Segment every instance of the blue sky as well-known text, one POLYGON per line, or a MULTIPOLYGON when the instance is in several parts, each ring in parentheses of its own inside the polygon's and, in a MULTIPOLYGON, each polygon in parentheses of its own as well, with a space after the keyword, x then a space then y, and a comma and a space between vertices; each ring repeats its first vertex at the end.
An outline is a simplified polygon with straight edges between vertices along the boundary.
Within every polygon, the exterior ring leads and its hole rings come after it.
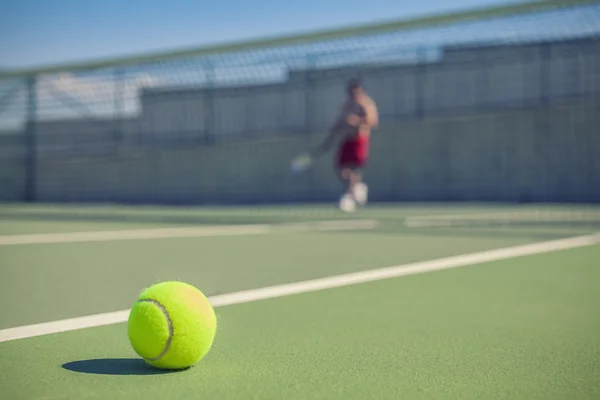
POLYGON ((163 0, 9 0, 0 2, 0 68, 23 68, 138 54, 286 34, 394 19, 406 18, 426 14, 506 3, 518 3, 523 0, 308 0, 292 2, 283 0, 182 0, 170 2, 163 0))

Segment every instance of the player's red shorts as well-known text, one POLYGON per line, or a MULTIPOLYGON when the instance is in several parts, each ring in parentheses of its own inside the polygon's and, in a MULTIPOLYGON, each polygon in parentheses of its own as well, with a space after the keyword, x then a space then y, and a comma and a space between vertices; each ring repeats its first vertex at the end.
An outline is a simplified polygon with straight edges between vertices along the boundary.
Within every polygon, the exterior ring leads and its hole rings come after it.
POLYGON ((357 137, 345 140, 341 145, 338 154, 338 167, 363 167, 367 161, 369 153, 369 138, 366 136, 358 135, 357 137))

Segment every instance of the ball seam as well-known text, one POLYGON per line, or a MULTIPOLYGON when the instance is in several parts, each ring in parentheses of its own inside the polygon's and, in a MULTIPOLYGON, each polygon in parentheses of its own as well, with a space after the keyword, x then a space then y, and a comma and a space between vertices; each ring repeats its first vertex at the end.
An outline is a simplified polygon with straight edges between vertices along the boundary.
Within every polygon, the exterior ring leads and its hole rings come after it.
POLYGON ((172 322, 168 313, 165 307, 159 302, 153 299, 141 299, 137 302, 148 302, 153 304, 157 306, 163 313, 168 325, 169 336, 166 344, 164 348, 160 354, 156 357, 150 358, 145 356, 144 358, 149 361, 157 361, 161 359, 168 351, 171 345, 173 337, 173 327, 172 322))

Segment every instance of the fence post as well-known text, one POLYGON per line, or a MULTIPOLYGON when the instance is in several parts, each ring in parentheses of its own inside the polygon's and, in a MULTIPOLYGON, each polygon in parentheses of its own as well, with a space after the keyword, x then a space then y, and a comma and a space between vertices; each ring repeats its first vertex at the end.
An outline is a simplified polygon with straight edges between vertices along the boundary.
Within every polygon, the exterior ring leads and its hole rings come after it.
POLYGON ((206 81, 205 88, 204 105, 205 121, 205 133, 204 142, 208 144, 213 144, 216 139, 216 124, 214 99, 215 87, 215 73, 214 66, 211 61, 207 60, 204 64, 206 81))
POLYGON ((426 71, 427 55, 427 50, 421 47, 417 48, 417 61, 415 73, 415 116, 417 120, 422 120, 425 114, 424 105, 424 88, 426 71))
POLYGON ((546 43, 541 44, 539 49, 540 55, 540 102, 542 106, 546 106, 550 103, 549 99, 551 95, 551 90, 550 90, 552 82, 551 79, 551 72, 549 67, 551 60, 551 49, 550 44, 546 43))
POLYGON ((114 99, 113 110, 114 128, 113 134, 114 148, 118 150, 118 145, 122 143, 124 136, 124 120, 125 112, 124 108, 125 98, 125 72, 123 68, 117 67, 114 72, 114 82, 115 86, 113 91, 114 99))
MULTIPOLYGON (((305 93, 304 98, 305 102, 304 106, 305 118, 305 130, 304 135, 306 139, 307 147, 311 149, 316 129, 315 120, 315 104, 314 106, 315 98, 314 94, 315 90, 313 79, 313 74, 316 70, 318 56, 314 54, 307 54, 306 58, 305 83, 305 93)), ((314 174, 310 174, 306 192, 303 196, 305 200, 309 199, 313 200, 317 194, 315 193, 316 179, 314 174)), ((320 132, 320 125, 318 129, 320 132)))
POLYGON ((27 104, 25 126, 26 154, 25 179, 25 202, 35 202, 37 199, 36 187, 37 175, 37 134, 36 130, 37 126, 37 76, 29 76, 26 81, 27 89, 27 104))
POLYGON ((305 130, 304 134, 308 137, 312 136, 314 128, 314 116, 312 115, 314 110, 314 95, 313 97, 314 87, 312 77, 313 71, 315 67, 316 61, 316 56, 313 54, 308 54, 306 58, 305 81, 305 103, 304 107, 305 117, 305 130))
POLYGON ((542 155, 543 165, 541 169, 541 176, 538 181, 540 182, 542 193, 541 198, 536 198, 537 202, 546 203, 550 201, 550 178, 548 171, 551 163, 555 161, 549 157, 548 150, 548 140, 546 136, 551 132, 549 111, 551 87, 551 72, 549 66, 551 58, 551 46, 547 43, 542 43, 540 49, 540 89, 539 100, 540 112, 536 113, 535 120, 535 129, 536 151, 542 155))

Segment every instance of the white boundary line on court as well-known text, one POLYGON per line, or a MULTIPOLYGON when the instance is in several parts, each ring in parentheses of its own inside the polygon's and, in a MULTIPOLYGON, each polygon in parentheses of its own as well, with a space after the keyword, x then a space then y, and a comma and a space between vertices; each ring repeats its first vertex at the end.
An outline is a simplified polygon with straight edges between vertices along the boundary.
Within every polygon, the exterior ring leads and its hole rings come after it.
POLYGON ((255 235, 277 232, 334 231, 373 229, 378 225, 377 220, 359 219, 352 220, 314 221, 315 222, 277 224, 219 225, 190 227, 136 229, 101 231, 33 234, 5 235, 0 236, 0 246, 43 244, 49 244, 135 240, 175 238, 209 237, 224 236, 255 235))
MULTIPOLYGON (((257 301, 346 286, 387 279, 455 268, 477 264, 551 252, 593 245, 600 243, 600 233, 596 234, 510 247, 432 260, 322 278, 214 296, 208 298, 214 307, 220 307, 257 301)), ((129 310, 118 311, 43 323, 0 330, 0 342, 10 341, 20 339, 127 322, 129 310)))
POLYGON ((588 210, 528 210, 506 211, 475 213, 449 214, 435 214, 411 216, 405 217, 405 226, 414 228, 425 227, 445 227, 468 222, 476 222, 485 223, 493 221, 498 222, 519 221, 547 221, 558 222, 581 221, 597 221, 600 217, 600 208, 595 208, 588 210))

